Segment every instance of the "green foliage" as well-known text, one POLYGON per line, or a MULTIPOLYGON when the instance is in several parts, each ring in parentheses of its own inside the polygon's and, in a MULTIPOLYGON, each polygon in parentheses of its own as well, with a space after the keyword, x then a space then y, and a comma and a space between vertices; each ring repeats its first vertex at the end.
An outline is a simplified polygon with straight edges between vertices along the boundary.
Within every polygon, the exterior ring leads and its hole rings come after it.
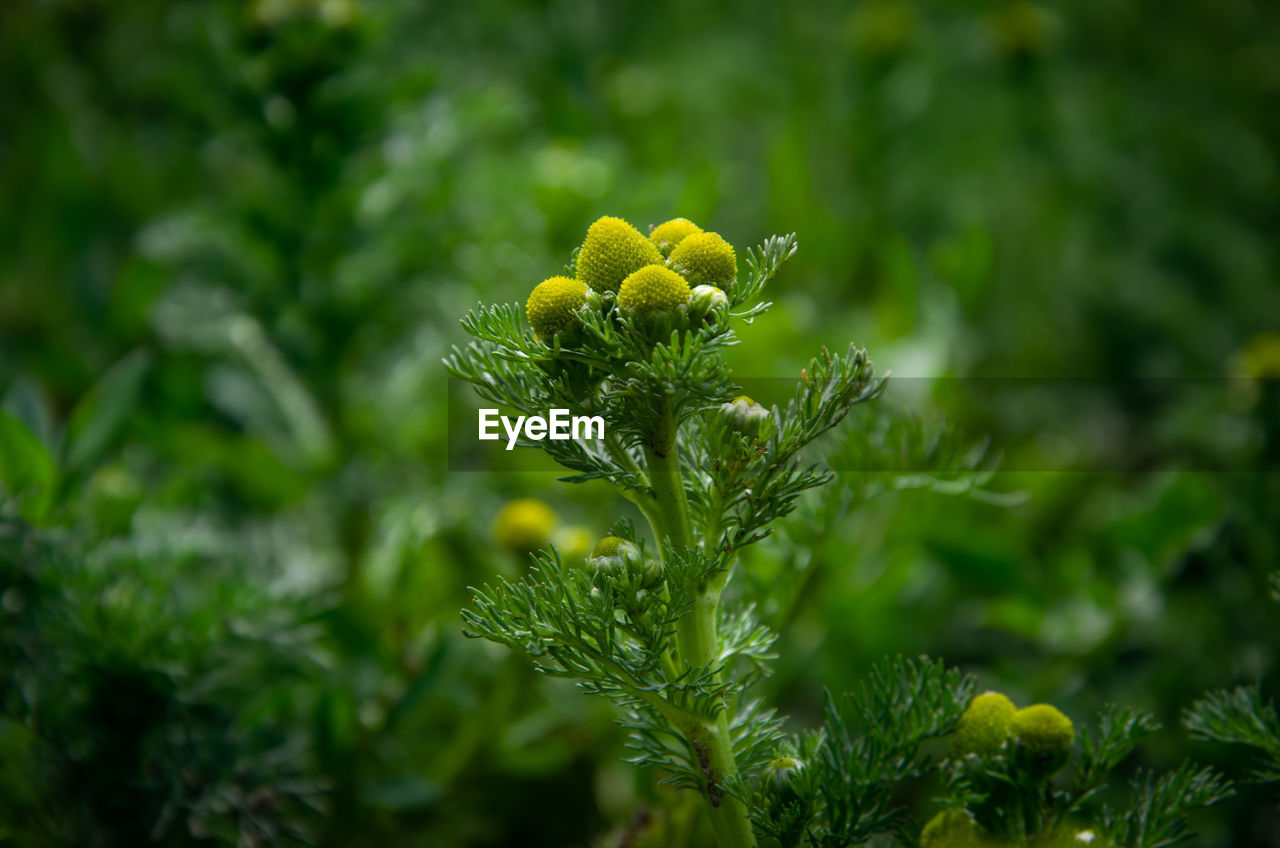
MULTIPOLYGON (((518 303, 582 241, 583 225, 610 208, 637 222, 686 213, 738 244, 782 226, 801 234, 805 258, 773 286, 746 343, 722 351, 736 378, 795 376, 819 346, 866 345, 896 382, 807 451, 838 474, 738 554, 725 601, 781 635, 751 695, 808 727, 820 723, 823 690, 852 690, 882 655, 937 654, 1023 702, 1052 701, 1077 722, 1113 700, 1169 717, 1209 693, 1254 680, 1272 701, 1279 639, 1266 579, 1279 559, 1275 363, 1277 171, 1277 19, 1250 0, 1190 0, 1151 16, 1133 4, 998 2, 980 10, 888 0, 798 8, 566 3, 547 15, 505 0, 481 6, 406 2, 9 0, 0 9, 0 409, 23 430, 1 423, 5 532, 40 538, 59 566, 0 589, 0 688, 39 667, 64 738, 93 739, 101 727, 74 667, 107 620, 133 644, 118 665, 146 684, 145 733, 121 736, 120 757, 78 758, 77 783, 58 781, 70 752, 39 740, 8 701, 0 721, 0 843, 35 844, 62 823, 55 845, 134 834, 155 808, 119 790, 113 803, 85 806, 83 785, 120 787, 119 761, 145 763, 141 786, 184 799, 284 740, 303 755, 253 773, 263 819, 296 831, 315 820, 304 804, 264 810, 293 784, 323 787, 324 827, 310 832, 326 845, 709 845, 694 802, 622 767, 618 710, 458 632, 468 586, 516 578, 527 565, 494 539, 494 519, 507 501, 536 496, 556 514, 550 533, 568 568, 627 505, 601 486, 550 487, 537 475, 457 472, 439 359, 457 337, 456 316, 475 301, 518 303), (186 775, 155 741, 178 728, 202 742, 199 775, 186 775), (185 692, 213 652, 225 658, 218 697, 185 692), (323 659, 277 675, 272 658, 320 645, 323 659), (297 621, 305 634, 275 651, 253 637, 297 621), (110 548, 129 563, 83 575, 110 548), (15 819, 15 809, 77 812, 15 819), (133 618, 115 604, 148 596, 133 618)), ((1123 775, 1196 757, 1243 778, 1247 749, 1169 731, 1148 737, 1089 803, 1129 808, 1123 775)), ((1274 787, 1241 783, 1235 797, 1191 816, 1205 846, 1229 846, 1280 830, 1274 787)), ((203 812, 201 844, 235 844, 238 801, 203 812)), ((930 778, 898 786, 899 801, 921 822, 938 813, 930 778)), ((751 273, 741 250, 734 301, 751 273)), ((760 310, 756 294, 729 309, 760 310)))
POLYGON ((974 686, 974 679, 945 668, 940 661, 898 659, 875 667, 864 684, 839 702, 828 695, 823 742, 816 751, 817 780, 825 817, 825 833, 811 844, 828 848, 860 844, 880 833, 901 832, 906 812, 893 802, 894 784, 926 776, 937 764, 919 754, 923 742, 949 733, 960 719, 974 686))
POLYGON ((1071 746, 1075 736, 1071 722, 1051 705, 1041 704, 1019 709, 1009 721, 1010 737, 1003 747, 983 753, 953 755, 945 768, 946 803, 968 810, 992 844, 1028 845, 1055 844, 1054 840, 1091 822, 1091 831, 1113 845, 1133 847, 1175 844, 1194 835, 1187 822, 1191 811, 1218 803, 1235 794, 1230 782, 1210 768, 1187 763, 1170 773, 1143 772, 1132 781, 1130 797, 1120 813, 1100 801, 1113 774, 1141 743, 1161 728, 1152 715, 1110 704, 1102 710, 1095 734, 1085 728, 1080 731, 1080 755, 1073 763, 1071 746))
POLYGON ((1195 836, 1188 831, 1187 816, 1194 808, 1209 806, 1223 801, 1232 794, 1230 784, 1209 768, 1187 763, 1171 773, 1158 776, 1148 772, 1139 775, 1133 782, 1135 797, 1132 807, 1122 815, 1104 811, 1104 826, 1117 844, 1131 848, 1161 848, 1182 843, 1195 836))
POLYGON ((1280 719, 1274 705, 1265 702, 1257 685, 1210 693, 1187 709, 1184 715, 1184 723, 1194 739, 1251 747, 1261 756, 1262 764, 1254 775, 1259 781, 1280 782, 1280 719))
POLYGON ((105 547, 94 551, 77 542, 34 530, 9 513, 0 519, 0 590, 8 608, 1 632, 7 676, 0 684, 0 734, 8 762, 26 779, 0 791, 0 815, 14 844, 206 844, 208 840, 269 845, 309 844, 325 808, 325 786, 304 753, 305 741, 268 723, 246 725, 244 719, 255 714, 293 720, 280 698, 326 658, 301 621, 269 611, 271 599, 247 569, 237 569, 233 583, 224 565, 192 552, 170 551, 164 557, 142 562, 127 549, 105 547))

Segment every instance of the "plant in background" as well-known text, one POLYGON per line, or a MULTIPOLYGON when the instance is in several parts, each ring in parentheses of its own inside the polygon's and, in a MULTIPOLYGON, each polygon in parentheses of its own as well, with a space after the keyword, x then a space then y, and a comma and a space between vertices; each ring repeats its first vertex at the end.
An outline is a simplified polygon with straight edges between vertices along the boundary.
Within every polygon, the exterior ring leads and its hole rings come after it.
MULTIPOLYGON (((1259 683, 1230 690, 1220 690, 1209 693, 1186 710, 1183 717, 1184 723, 1194 739, 1234 746, 1242 746, 1252 749, 1257 756, 1258 763, 1251 778, 1259 783, 1280 784, 1280 717, 1274 704, 1266 703, 1259 683)), ((1280 572, 1274 572, 1269 579, 1273 599, 1280 601, 1280 572)))
POLYGON ((1214 804, 1233 793, 1229 783, 1210 769, 1187 763, 1169 774, 1139 773, 1131 782, 1131 795, 1125 810, 1115 811, 1104 804, 1094 811, 1093 802, 1106 790, 1109 774, 1132 753, 1139 742, 1161 728, 1151 715, 1113 706, 1104 708, 1095 734, 1082 730, 1076 754, 1077 731, 1072 721, 1052 704, 1034 704, 1018 710, 1007 696, 990 691, 973 699, 951 736, 950 756, 943 768, 945 807, 922 830, 921 845, 935 847, 985 844, 1053 846, 1089 843, 1146 848, 1173 845, 1189 837, 1187 816, 1193 808, 1214 804))
MULTIPOLYGON (((636 763, 661 767, 673 783, 701 792, 718 845, 852 846, 886 834, 911 842, 920 832, 900 799, 899 786, 936 775, 946 809, 923 830, 926 844, 959 846, 982 838, 1021 843, 1049 837, 1079 820, 1107 774, 1154 725, 1148 717, 1107 712, 1097 745, 1086 734, 1075 783, 1055 789, 1054 777, 1069 760, 1076 732, 1066 716, 1047 704, 1016 710, 1006 697, 990 694, 971 699, 974 680, 926 659, 885 659, 851 694, 828 697, 823 728, 789 737, 775 712, 749 693, 768 667, 775 635, 729 590, 740 552, 772 533, 772 523, 792 512, 802 493, 831 481, 833 474, 801 460, 800 451, 841 422, 853 406, 874 400, 884 387, 865 351, 852 346, 841 356, 824 350, 803 369, 787 404, 767 408, 740 394, 722 353, 738 341, 736 330, 770 308, 760 299, 765 285, 796 250, 795 236, 773 237, 747 253, 741 277, 735 251, 723 238, 681 218, 657 226, 648 238, 621 219, 606 217, 593 223, 566 274, 536 286, 522 313, 518 304, 480 306, 461 322, 476 340, 446 358, 447 367, 489 402, 531 417, 555 408, 605 419, 603 439, 528 441, 574 472, 568 482, 606 481, 637 507, 650 526, 646 537, 620 519, 581 567, 552 550, 536 553, 527 576, 478 589, 473 608, 463 611, 467 632, 525 652, 545 674, 570 678, 623 708, 636 763), (953 756, 939 761, 928 742, 954 733, 953 756)), ((1121 844, 1153 848, 1142 829, 1148 821, 1166 821, 1180 834, 1188 808, 1220 799, 1228 788, 1212 772, 1187 768, 1145 785, 1133 818, 1101 811, 1096 827, 1121 844)), ((884 450, 868 432, 865 453, 884 450)))

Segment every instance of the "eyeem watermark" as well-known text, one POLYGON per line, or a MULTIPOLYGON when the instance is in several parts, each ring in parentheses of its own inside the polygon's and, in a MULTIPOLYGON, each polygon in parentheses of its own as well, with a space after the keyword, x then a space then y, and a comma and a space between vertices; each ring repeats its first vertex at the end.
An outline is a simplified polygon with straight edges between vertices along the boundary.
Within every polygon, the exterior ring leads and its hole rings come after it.
MULTIPOLYGON (((824 452, 812 448, 810 456, 835 471, 938 475, 965 472, 970 453, 986 443, 990 466, 1006 472, 1144 472, 1154 469, 1196 472, 1280 472, 1280 458, 1267 450, 1268 411, 1280 396, 1280 380, 1247 378, 923 378, 895 376, 879 400, 853 408, 843 429, 871 429, 884 434, 876 450, 845 452, 835 440, 824 452), (910 433, 915 426, 941 447, 926 453, 895 450, 900 433, 910 433), (1174 412, 1196 411, 1196 421, 1212 421, 1211 431, 1202 426, 1168 426, 1174 412), (978 422, 949 429, 942 425, 945 419, 978 422)), ((500 414, 464 380, 450 378, 447 399, 448 437, 443 460, 451 472, 564 472, 544 451, 515 449, 547 439, 575 440, 593 454, 606 434, 628 444, 630 435, 619 430, 624 422, 609 422, 598 416, 574 418, 567 409, 554 409, 535 415, 500 414)), ((736 378, 737 390, 764 405, 784 407, 796 390, 791 378, 736 378)))
POLYGON ((480 408, 478 412, 478 439, 483 440, 500 440, 499 426, 506 433, 506 450, 513 450, 521 436, 529 440, 540 441, 544 439, 558 440, 603 439, 605 424, 602 416, 572 416, 568 409, 552 408, 546 416, 517 416, 513 418, 500 414, 497 408, 480 408))

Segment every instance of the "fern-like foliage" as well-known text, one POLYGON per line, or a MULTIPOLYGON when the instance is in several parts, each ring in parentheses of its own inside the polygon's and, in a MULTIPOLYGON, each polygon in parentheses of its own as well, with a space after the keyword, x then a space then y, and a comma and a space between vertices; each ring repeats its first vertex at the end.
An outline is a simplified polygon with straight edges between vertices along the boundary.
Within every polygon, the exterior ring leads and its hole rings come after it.
POLYGON ((785 786, 763 781, 752 801, 757 830, 787 846, 807 845, 816 848, 836 848, 861 844, 880 834, 903 834, 909 822, 907 810, 895 801, 895 790, 904 782, 919 779, 937 768, 939 764, 920 750, 925 741, 949 734, 962 714, 974 688, 974 679, 927 658, 908 659, 899 657, 878 662, 860 687, 840 698, 827 693, 824 724, 821 731, 792 740, 786 749, 805 764, 785 786))
POLYGON ((1131 807, 1121 815, 1108 809, 1103 811, 1103 823, 1106 833, 1116 844, 1125 848, 1165 848, 1185 842, 1195 836, 1188 826, 1188 816, 1194 809, 1215 804, 1231 796, 1233 792, 1229 782, 1210 768, 1187 763, 1172 772, 1162 775, 1146 772, 1139 774, 1132 783, 1136 797, 1131 807))
POLYGON ((1257 685, 1211 692, 1184 712, 1184 722, 1192 737, 1198 740, 1250 747, 1259 755, 1260 763, 1254 774, 1255 779, 1265 782, 1280 782, 1280 718, 1274 705, 1265 702, 1257 685))

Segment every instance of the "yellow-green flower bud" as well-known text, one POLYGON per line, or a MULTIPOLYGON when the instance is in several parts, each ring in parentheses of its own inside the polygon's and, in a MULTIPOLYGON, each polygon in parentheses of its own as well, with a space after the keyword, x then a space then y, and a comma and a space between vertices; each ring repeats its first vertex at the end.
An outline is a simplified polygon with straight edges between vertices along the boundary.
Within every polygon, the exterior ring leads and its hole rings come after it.
POLYGON ((967 810, 957 808, 939 812, 927 822, 921 833, 920 844, 921 848, 976 848, 984 843, 982 831, 973 817, 967 810))
POLYGON ((702 232, 701 228, 686 218, 675 218, 657 226, 651 232, 649 237, 651 242, 656 246, 664 257, 669 256, 674 248, 689 235, 702 232))
POLYGON ((1010 720, 1009 727, 1010 736, 1024 749, 1037 754, 1064 754, 1068 752, 1074 740, 1074 729, 1072 721, 1056 708, 1048 704, 1037 704, 1016 711, 1010 720))
POLYGON ((618 305, 625 312, 637 319, 644 319, 660 313, 674 312, 688 304, 691 290, 685 279, 678 274, 659 264, 651 264, 636 271, 625 278, 618 292, 618 305))
POLYGON ((737 277, 736 255, 732 246, 716 233, 704 232, 688 235, 671 251, 670 266, 683 275, 692 283, 713 285, 725 290, 730 289, 737 277))
POLYGON ((617 292, 622 282, 632 273, 648 265, 662 262, 662 255, 652 242, 627 222, 619 218, 605 216, 599 219, 590 226, 577 258, 576 271, 577 278, 598 292, 617 292))
POLYGON ((759 438, 762 432, 770 420, 770 411, 747 396, 743 395, 721 405, 720 409, 722 414, 728 419, 730 427, 742 434, 752 438, 759 438))
POLYGON ((589 565, 593 568, 596 576, 596 585, 602 589, 609 588, 625 576, 628 567, 634 568, 638 563, 640 552, 634 544, 617 536, 605 536, 598 541, 587 560, 589 565))
POLYGON ((951 743, 952 753, 959 756, 974 754, 986 758, 998 755, 1009 735, 1010 722, 1017 711, 1012 701, 1000 692, 989 691, 975 697, 962 716, 952 736, 951 743))
POLYGON ((729 304, 727 296, 721 289, 708 285, 700 285, 693 288, 690 295, 689 314, 691 326, 718 312, 728 309, 729 304))
POLYGON ((587 288, 581 281, 562 276, 554 276, 534 287, 526 302, 526 315, 538 338, 549 345, 557 333, 567 334, 579 326, 578 311, 587 300, 587 288))
POLYGON ((774 789, 782 789, 789 785, 795 777, 804 767, 803 761, 792 757, 782 756, 772 759, 766 766, 763 776, 766 783, 774 789))
POLYGON ((635 545, 617 536, 604 536, 596 543, 591 553, 592 558, 621 556, 620 552, 625 553, 629 550, 635 550, 635 545))
POLYGON ((531 498, 522 498, 510 501, 500 510, 494 522, 493 531, 496 540, 500 546, 518 555, 525 555, 545 545, 556 523, 556 514, 544 501, 531 498))

